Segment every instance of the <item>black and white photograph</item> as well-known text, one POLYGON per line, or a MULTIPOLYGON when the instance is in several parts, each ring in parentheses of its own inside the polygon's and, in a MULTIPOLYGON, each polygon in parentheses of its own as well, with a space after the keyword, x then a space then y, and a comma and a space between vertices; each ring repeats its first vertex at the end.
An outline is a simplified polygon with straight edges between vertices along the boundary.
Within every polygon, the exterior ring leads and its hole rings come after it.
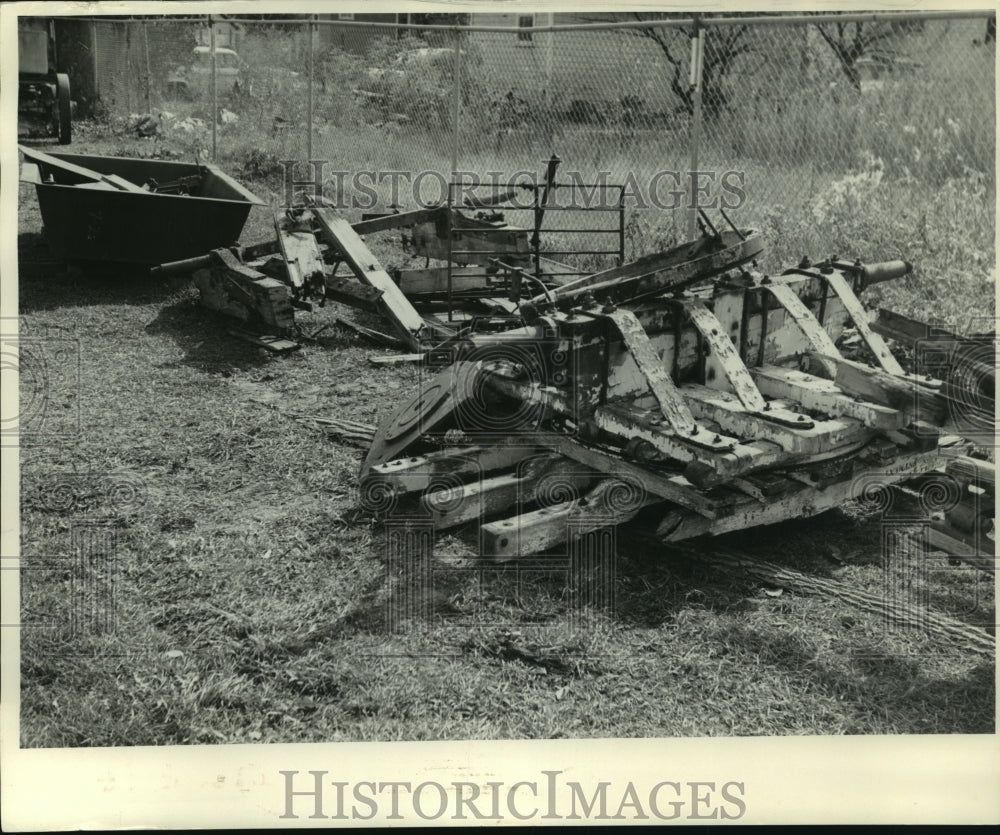
POLYGON ((295 826, 868 822, 996 823, 999 819, 995 641, 996 5, 927 4, 265 3, 7 3, 2 5, 2 168, 3 720, 4 790, 4 830, 295 826), (62 804, 43 785, 73 784, 62 804))

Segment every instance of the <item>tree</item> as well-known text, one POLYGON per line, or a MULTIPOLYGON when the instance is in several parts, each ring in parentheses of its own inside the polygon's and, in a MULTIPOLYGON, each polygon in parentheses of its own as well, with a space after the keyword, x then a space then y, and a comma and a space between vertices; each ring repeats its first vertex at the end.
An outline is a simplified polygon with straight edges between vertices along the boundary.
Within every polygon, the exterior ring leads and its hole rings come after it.
MULTIPOLYGON (((729 95, 725 88, 726 79, 734 70, 740 58, 754 53, 749 26, 735 25, 711 29, 703 39, 702 95, 703 113, 707 119, 714 119, 724 114, 729 108, 729 95)), ((681 103, 679 111, 694 114, 694 96, 688 77, 690 42, 696 33, 696 26, 625 28, 623 34, 648 39, 656 45, 671 68, 670 87, 681 103)), ((633 12, 625 16, 614 14, 616 20, 629 19, 640 22, 691 18, 690 13, 645 13, 633 12)), ((746 16, 750 13, 726 13, 726 17, 746 16)), ((723 15, 699 14, 700 20, 723 15)), ((598 19, 607 23, 608 17, 604 16, 598 19)))
POLYGON ((856 90, 861 91, 861 78, 858 65, 860 59, 869 55, 878 48, 885 47, 898 40, 901 36, 923 30, 923 20, 908 20, 850 21, 814 24, 824 41, 831 49, 847 79, 856 90))

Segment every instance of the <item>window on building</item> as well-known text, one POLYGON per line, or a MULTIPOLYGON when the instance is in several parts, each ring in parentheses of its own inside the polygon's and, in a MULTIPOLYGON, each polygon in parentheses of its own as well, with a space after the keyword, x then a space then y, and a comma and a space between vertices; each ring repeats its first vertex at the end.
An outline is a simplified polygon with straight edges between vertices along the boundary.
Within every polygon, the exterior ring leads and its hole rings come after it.
POLYGON ((518 40, 524 42, 532 42, 532 32, 530 31, 534 25, 534 15, 531 14, 527 15, 518 15, 518 27, 522 30, 518 34, 518 40))
POLYGON ((337 16, 338 19, 343 20, 355 20, 355 13, 339 13, 337 16))

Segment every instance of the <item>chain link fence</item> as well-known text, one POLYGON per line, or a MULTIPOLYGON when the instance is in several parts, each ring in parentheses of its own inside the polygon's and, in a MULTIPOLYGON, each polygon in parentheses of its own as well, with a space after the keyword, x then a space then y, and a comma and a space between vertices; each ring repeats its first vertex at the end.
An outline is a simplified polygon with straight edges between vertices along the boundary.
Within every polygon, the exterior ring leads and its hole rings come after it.
MULTIPOLYGON (((154 128, 250 177, 290 160, 302 185, 315 178, 351 206, 445 200, 452 171, 470 172, 499 189, 529 172, 538 180, 553 153, 561 157, 558 182, 625 185, 627 218, 626 256, 696 235, 694 202, 715 218, 720 205, 738 226, 758 228, 787 248, 813 243, 801 229, 789 239, 790 219, 808 219, 827 246, 837 247, 837 219, 878 193, 890 216, 906 216, 915 190, 942 195, 930 213, 953 211, 964 194, 993 195, 995 174, 995 19, 963 13, 871 13, 863 15, 707 16, 639 21, 627 13, 596 24, 578 15, 547 16, 556 26, 534 26, 540 16, 472 15, 474 26, 424 26, 314 18, 292 20, 179 18, 112 21, 91 17, 62 55, 76 66, 94 113, 135 121, 151 115, 154 128), (306 161, 324 160, 314 172, 306 161)), ((592 190, 561 190, 573 199, 597 200, 592 190)), ((927 216, 909 218, 917 232, 929 224, 927 216)))

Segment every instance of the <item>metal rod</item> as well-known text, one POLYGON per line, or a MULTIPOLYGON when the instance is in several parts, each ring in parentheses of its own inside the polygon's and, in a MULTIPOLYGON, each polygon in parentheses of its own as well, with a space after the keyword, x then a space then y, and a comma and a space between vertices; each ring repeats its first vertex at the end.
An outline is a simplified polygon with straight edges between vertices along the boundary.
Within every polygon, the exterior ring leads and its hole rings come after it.
POLYGON ((447 284, 448 322, 453 321, 453 276, 452 272, 453 264, 453 257, 455 253, 453 249, 453 234, 452 230, 453 214, 452 208, 454 184, 449 184, 447 201, 446 224, 448 247, 448 255, 446 268, 447 284))
MULTIPOLYGON (((451 156, 452 178, 456 178, 458 169, 459 139, 461 95, 461 39, 457 28, 453 31, 454 43, 454 74, 453 109, 452 152, 451 156)), ((452 201, 451 193, 449 196, 449 208, 451 207, 452 201)))
POLYGON ((625 211, 624 196, 625 194, 624 187, 621 187, 619 197, 619 249, 618 266, 624 263, 625 235, 625 211))
POLYGON ((740 238, 741 240, 745 241, 746 237, 740 230, 733 222, 729 217, 725 210, 720 206, 719 210, 723 217, 733 230, 740 238))
POLYGON ((313 165, 312 143, 313 139, 313 110, 314 106, 313 95, 314 73, 314 25, 315 15, 311 15, 306 29, 308 36, 308 44, 307 48, 308 60, 307 105, 307 127, 306 146, 308 165, 313 165))
POLYGON ((142 29, 144 49, 145 67, 145 88, 146 112, 151 114, 152 110, 151 101, 151 71, 149 47, 148 30, 146 21, 142 21, 142 29))
POLYGON ((697 213, 695 206, 697 201, 697 175, 699 160, 699 151, 702 110, 702 98, 701 94, 702 80, 702 61, 704 33, 699 26, 691 40, 691 88, 693 109, 691 129, 690 150, 691 203, 688 222, 688 240, 695 240, 697 213))
MULTIPOLYGON (((922 11, 847 13, 842 14, 832 13, 811 15, 782 14, 750 16, 744 18, 726 17, 699 19, 694 17, 664 20, 607 22, 578 24, 560 24, 527 28, 504 26, 492 26, 474 25, 458 27, 447 25, 427 25, 338 20, 318 20, 317 25, 328 26, 405 30, 486 32, 516 34, 568 31, 605 31, 610 30, 678 28, 698 25, 719 28, 740 25, 788 25, 863 22, 876 22, 890 20, 985 19, 993 13, 990 9, 973 10, 940 10, 922 11)), ((268 19, 269 24, 300 24, 301 20, 289 19, 268 19)), ((226 17, 232 22, 260 25, 261 20, 226 17)), ((204 18, 170 17, 171 21, 196 22, 204 18)), ((103 20, 99 17, 74 18, 80 20, 103 20)))
POLYGON ((217 63, 215 30, 212 15, 208 15, 208 21, 210 32, 211 74, 212 127, 211 133, 212 149, 212 158, 213 162, 217 162, 217 125, 218 121, 217 96, 217 63))

